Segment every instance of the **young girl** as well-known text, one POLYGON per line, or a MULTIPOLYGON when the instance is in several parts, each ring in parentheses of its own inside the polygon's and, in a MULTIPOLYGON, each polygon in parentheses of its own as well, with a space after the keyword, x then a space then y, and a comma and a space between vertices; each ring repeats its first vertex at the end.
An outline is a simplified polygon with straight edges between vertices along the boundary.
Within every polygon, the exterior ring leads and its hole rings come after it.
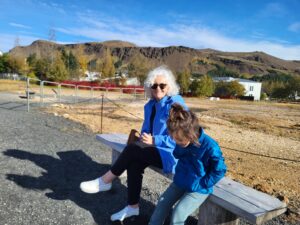
POLYGON ((181 105, 176 103, 171 106, 169 117, 167 121, 167 126, 169 134, 176 141, 176 146, 173 154, 178 161, 175 171, 173 182, 161 196, 158 201, 157 206, 150 220, 149 225, 162 225, 165 219, 175 203, 177 202, 173 209, 170 224, 183 225, 188 216, 194 212, 206 199, 213 190, 213 186, 225 175, 226 167, 221 150, 216 141, 204 133, 203 129, 199 126, 197 117, 193 112, 185 110, 181 105))

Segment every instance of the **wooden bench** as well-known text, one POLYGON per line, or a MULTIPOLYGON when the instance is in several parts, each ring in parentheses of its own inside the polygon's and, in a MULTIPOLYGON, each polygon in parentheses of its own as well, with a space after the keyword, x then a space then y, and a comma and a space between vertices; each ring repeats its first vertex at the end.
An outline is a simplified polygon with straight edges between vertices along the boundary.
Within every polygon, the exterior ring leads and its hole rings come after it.
MULTIPOLYGON (((237 182, 225 177, 217 183, 214 188, 214 192, 210 196, 206 202, 200 206, 198 216, 198 225, 202 225, 225 224, 223 225, 239 224, 239 219, 241 218, 245 219, 254 224, 260 224, 269 220, 285 212, 287 208, 286 204, 282 202, 278 199, 237 182)), ((97 134, 96 139, 112 149, 112 163, 114 163, 126 145, 127 137, 129 135, 121 134, 97 134)), ((157 172, 172 180, 173 174, 165 174, 158 168, 150 167, 157 172)))

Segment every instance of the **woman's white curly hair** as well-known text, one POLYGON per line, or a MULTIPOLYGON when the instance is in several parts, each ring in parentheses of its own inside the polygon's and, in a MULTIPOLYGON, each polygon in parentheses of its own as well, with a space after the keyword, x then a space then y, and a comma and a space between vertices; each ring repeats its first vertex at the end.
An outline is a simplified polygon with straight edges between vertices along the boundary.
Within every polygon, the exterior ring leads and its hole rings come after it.
POLYGON ((169 89, 167 93, 168 96, 172 96, 177 95, 179 91, 179 87, 172 72, 167 66, 163 65, 154 69, 149 72, 146 79, 144 83, 145 93, 146 91, 146 96, 150 98, 154 98, 153 97, 151 93, 151 87, 154 83, 155 80, 157 76, 163 76, 166 80, 167 86, 168 84, 169 89))

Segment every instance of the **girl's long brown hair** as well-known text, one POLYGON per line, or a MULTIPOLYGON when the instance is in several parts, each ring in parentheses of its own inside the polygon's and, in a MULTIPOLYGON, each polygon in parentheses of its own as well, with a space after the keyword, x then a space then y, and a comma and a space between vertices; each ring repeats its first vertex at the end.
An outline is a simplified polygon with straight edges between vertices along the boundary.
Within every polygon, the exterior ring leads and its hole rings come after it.
POLYGON ((170 134, 173 134, 179 132, 187 139, 192 143, 197 144, 195 145, 200 145, 199 140, 198 142, 199 134, 199 128, 200 128, 198 119, 196 115, 192 112, 184 109, 183 106, 177 103, 174 103, 171 107, 168 120, 167 121, 167 127, 170 134))

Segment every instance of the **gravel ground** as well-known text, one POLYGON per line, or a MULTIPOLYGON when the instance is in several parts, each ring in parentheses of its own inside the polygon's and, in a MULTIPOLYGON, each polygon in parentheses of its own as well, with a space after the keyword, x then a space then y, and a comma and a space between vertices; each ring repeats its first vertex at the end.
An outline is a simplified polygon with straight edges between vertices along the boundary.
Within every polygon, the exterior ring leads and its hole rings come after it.
MULTIPOLYGON (((93 179, 106 171, 109 167, 111 156, 111 152, 95 140, 95 135, 86 130, 83 126, 63 118, 42 113, 34 108, 27 114, 25 101, 6 94, 0 94, 0 180, 1 184, 0 193, 0 223, 4 225, 25 225, 62 224, 71 225, 112 224, 109 220, 110 214, 121 209, 126 204, 126 178, 115 181, 112 191, 91 195, 85 194, 79 190, 80 181, 93 179)), ((146 171, 144 178, 144 186, 142 191, 141 208, 141 217, 131 221, 127 220, 125 224, 145 224, 152 212, 157 198, 164 190, 168 184, 168 180, 152 171, 146 171)), ((289 224, 279 218, 265 224, 289 224)), ((186 224, 196 224, 196 220, 191 217, 186 224)))

